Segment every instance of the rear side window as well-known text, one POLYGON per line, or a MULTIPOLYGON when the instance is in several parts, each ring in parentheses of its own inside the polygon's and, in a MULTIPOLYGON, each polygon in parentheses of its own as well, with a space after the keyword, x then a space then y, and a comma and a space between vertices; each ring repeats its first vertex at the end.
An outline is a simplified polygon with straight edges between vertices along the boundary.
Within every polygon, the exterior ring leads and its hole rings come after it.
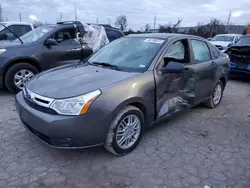
POLYGON ((195 62, 199 63, 201 62, 205 62, 211 60, 210 51, 206 43, 202 41, 196 40, 191 40, 191 43, 193 50, 195 62))
POLYGON ((32 30, 32 29, 30 25, 26 25, 25 28, 26 32, 28 32, 32 30))
POLYGON ((108 38, 110 42, 121 37, 121 34, 118 32, 113 30, 107 29, 106 28, 106 33, 108 38))
POLYGON ((26 33, 27 33, 26 29, 26 25, 15 25, 13 26, 14 28, 14 33, 18 36, 20 37, 21 36, 25 34, 26 33))

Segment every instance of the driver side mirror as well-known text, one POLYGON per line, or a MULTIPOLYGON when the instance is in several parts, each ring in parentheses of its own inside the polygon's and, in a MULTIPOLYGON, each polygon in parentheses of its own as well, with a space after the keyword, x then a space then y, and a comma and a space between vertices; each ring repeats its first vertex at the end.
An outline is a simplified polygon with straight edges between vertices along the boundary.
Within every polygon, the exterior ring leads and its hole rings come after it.
POLYGON ((162 74, 171 73, 181 73, 185 68, 184 64, 179 62, 169 61, 166 66, 160 69, 160 73, 162 74))
POLYGON ((48 39, 44 41, 44 45, 48 46, 57 45, 58 44, 56 40, 54 39, 48 39))

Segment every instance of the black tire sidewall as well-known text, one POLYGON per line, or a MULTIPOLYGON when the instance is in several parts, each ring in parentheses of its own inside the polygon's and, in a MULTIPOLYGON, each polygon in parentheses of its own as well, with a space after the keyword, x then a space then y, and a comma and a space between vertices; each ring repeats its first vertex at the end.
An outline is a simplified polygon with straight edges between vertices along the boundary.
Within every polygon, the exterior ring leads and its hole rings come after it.
POLYGON ((19 88, 15 86, 14 81, 14 76, 19 70, 26 69, 31 71, 35 74, 34 75, 38 73, 38 70, 32 65, 28 63, 18 63, 10 67, 8 71, 6 72, 5 76, 4 80, 5 78, 5 85, 7 88, 9 90, 14 93, 16 93, 20 91, 20 89, 19 88))
POLYGON ((224 90, 224 86, 222 82, 219 80, 218 80, 215 85, 212 92, 211 99, 211 103, 212 103, 214 108, 218 106, 221 102, 224 90), (214 104, 213 97, 214 91, 218 84, 219 85, 220 85, 222 89, 221 96, 220 97, 220 101, 216 104, 214 104))
POLYGON ((144 118, 143 113, 139 110, 133 109, 124 113, 118 121, 118 122, 113 130, 114 135, 113 138, 112 143, 112 147, 117 154, 120 155, 124 155, 130 152, 136 148, 136 147, 139 143, 141 139, 143 131, 144 131, 144 118), (118 126, 123 119, 127 116, 129 115, 133 115, 133 114, 140 118, 141 124, 141 131, 139 136, 137 140, 134 144, 134 145, 127 149, 123 149, 119 147, 116 141, 116 134, 118 127, 118 126))

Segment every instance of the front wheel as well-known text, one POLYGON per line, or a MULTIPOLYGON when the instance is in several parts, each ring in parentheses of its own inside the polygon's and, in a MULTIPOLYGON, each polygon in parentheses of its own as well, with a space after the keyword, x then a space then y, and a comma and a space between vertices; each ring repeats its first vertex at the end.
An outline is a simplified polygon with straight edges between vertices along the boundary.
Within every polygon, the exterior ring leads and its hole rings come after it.
POLYGON ((23 89, 27 81, 31 79, 34 75, 38 73, 38 71, 35 67, 30 64, 26 63, 17 63, 9 68, 9 69, 5 75, 5 84, 8 90, 9 90, 14 93, 16 93, 23 89))
POLYGON ((124 155, 130 152, 135 149, 139 142, 140 141, 143 130, 144 124, 144 116, 142 112, 137 108, 133 106, 128 106, 116 115, 110 126, 105 142, 105 148, 110 152, 115 155, 124 155))
POLYGON ((215 85, 212 92, 211 96, 205 104, 206 106, 210 108, 214 108, 218 106, 220 103, 222 99, 224 88, 224 87, 223 83, 219 80, 218 80, 215 85))

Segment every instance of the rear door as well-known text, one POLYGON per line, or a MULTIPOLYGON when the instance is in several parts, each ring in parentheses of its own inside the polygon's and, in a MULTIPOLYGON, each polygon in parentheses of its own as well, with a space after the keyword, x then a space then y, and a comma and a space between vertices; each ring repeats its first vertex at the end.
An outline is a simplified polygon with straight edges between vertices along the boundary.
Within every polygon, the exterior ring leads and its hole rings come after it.
POLYGON ((68 29, 63 29, 58 31, 51 36, 50 38, 54 39, 56 40, 58 44, 57 45, 45 46, 44 44, 44 51, 43 58, 47 59, 49 61, 43 63, 47 63, 50 68, 70 63, 75 62, 81 58, 81 47, 80 43, 76 42, 76 33, 74 28, 66 28, 68 29))
POLYGON ((206 42, 203 41, 198 39, 189 39, 190 47, 192 54, 191 67, 195 70, 196 74, 196 85, 195 92, 196 96, 195 99, 195 103, 201 102, 203 100, 209 97, 211 93, 211 91, 213 87, 213 80, 215 76, 215 72, 217 65, 216 60, 212 60, 210 50, 206 42))
POLYGON ((171 42, 166 48, 166 49, 159 61, 154 71, 156 86, 156 119, 160 119, 166 117, 189 107, 193 106, 195 102, 195 90, 196 78, 195 71, 190 64, 191 56, 188 40, 185 38, 179 40, 171 42), (167 65, 170 61, 182 62, 185 66, 185 70, 181 73, 173 73, 161 74, 159 70, 160 69, 167 65), (167 60, 164 61, 164 57, 167 57, 167 60))

